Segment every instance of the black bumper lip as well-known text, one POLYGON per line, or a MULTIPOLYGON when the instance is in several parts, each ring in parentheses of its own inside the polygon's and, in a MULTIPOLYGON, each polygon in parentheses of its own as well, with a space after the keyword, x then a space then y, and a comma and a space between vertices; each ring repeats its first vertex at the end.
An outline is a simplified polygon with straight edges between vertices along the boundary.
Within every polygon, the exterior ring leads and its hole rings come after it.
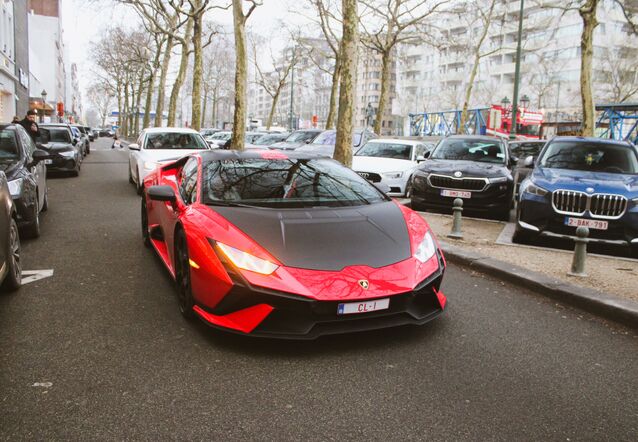
POLYGON ((387 310, 351 315, 337 315, 338 303, 357 302, 356 300, 330 301, 320 301, 289 293, 278 292, 259 287, 251 286, 239 274, 232 271, 228 272, 235 284, 231 290, 215 308, 211 309, 200 305, 202 309, 216 315, 224 315, 259 304, 267 304, 275 308, 272 313, 249 334, 218 326, 205 322, 210 326, 228 332, 253 337, 295 340, 312 340, 325 335, 341 334, 374 330, 405 325, 422 325, 441 315, 443 310, 433 289, 439 290, 445 269, 444 262, 441 254, 437 251, 439 262, 439 268, 419 284, 411 291, 379 298, 390 298, 390 305, 387 310))

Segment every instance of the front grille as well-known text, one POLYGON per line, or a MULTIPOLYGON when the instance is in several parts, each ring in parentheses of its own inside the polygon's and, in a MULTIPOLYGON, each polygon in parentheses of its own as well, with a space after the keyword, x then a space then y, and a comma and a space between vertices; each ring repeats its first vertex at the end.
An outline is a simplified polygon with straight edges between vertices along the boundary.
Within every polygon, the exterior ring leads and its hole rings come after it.
POLYGON ((488 182, 486 178, 457 178, 441 175, 434 175, 430 174, 428 179, 432 187, 447 189, 478 191, 483 191, 487 186, 488 182))
POLYGON ((379 174, 370 172, 357 172, 360 176, 373 183, 377 183, 381 181, 381 177, 379 174))
POLYGON ((598 194, 588 195, 582 192, 565 190, 555 190, 552 195, 552 204, 555 211, 560 214, 581 216, 588 212, 592 218, 615 219, 622 217, 627 208, 628 201, 624 196, 611 194, 598 194))
POLYGON ((625 212, 627 205, 627 199, 624 197, 619 195, 603 194, 596 194, 591 197, 590 210, 593 215, 607 217, 619 217, 625 212))
POLYGON ((556 190, 552 196, 552 200, 555 210, 558 212, 566 214, 583 215, 587 207, 588 195, 581 192, 562 190, 556 190))

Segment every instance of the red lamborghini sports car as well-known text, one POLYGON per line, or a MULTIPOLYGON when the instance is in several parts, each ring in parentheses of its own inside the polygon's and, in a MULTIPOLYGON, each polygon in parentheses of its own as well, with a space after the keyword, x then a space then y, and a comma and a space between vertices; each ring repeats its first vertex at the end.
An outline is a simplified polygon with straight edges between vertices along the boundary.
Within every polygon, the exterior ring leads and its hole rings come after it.
POLYGON ((217 150, 190 155, 158 168, 145 178, 141 209, 142 232, 145 244, 154 249, 176 281, 180 310, 187 317, 197 316, 211 326, 252 336, 311 339, 322 335, 374 329, 409 324, 422 324, 438 316, 445 309, 446 299, 440 288, 446 263, 433 233, 421 216, 393 201, 366 180, 334 160, 311 154, 253 151, 217 150))

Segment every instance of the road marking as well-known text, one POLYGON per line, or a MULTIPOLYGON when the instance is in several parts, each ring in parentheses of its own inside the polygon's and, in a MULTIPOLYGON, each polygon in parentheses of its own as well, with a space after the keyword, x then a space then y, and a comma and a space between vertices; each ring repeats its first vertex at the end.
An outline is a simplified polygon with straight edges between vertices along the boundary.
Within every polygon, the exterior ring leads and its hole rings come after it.
POLYGON ((32 383, 32 387, 41 387, 48 388, 52 387, 53 383, 51 382, 37 382, 33 384, 32 383))
POLYGON ((54 270, 52 269, 48 269, 44 270, 22 270, 22 283, 23 285, 53 276, 54 270))

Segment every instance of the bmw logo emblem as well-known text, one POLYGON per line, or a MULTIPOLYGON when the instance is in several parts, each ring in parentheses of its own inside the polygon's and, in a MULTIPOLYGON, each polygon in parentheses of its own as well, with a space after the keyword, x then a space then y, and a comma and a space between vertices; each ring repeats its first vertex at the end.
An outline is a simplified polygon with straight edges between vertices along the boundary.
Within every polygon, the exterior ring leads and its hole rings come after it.
POLYGON ((458 171, 457 171, 455 172, 454 173, 454 177, 458 178, 462 177, 462 172, 458 171))
POLYGON ((594 188, 590 187, 588 187, 587 189, 586 187, 586 192, 590 194, 592 194, 594 192, 594 188))

